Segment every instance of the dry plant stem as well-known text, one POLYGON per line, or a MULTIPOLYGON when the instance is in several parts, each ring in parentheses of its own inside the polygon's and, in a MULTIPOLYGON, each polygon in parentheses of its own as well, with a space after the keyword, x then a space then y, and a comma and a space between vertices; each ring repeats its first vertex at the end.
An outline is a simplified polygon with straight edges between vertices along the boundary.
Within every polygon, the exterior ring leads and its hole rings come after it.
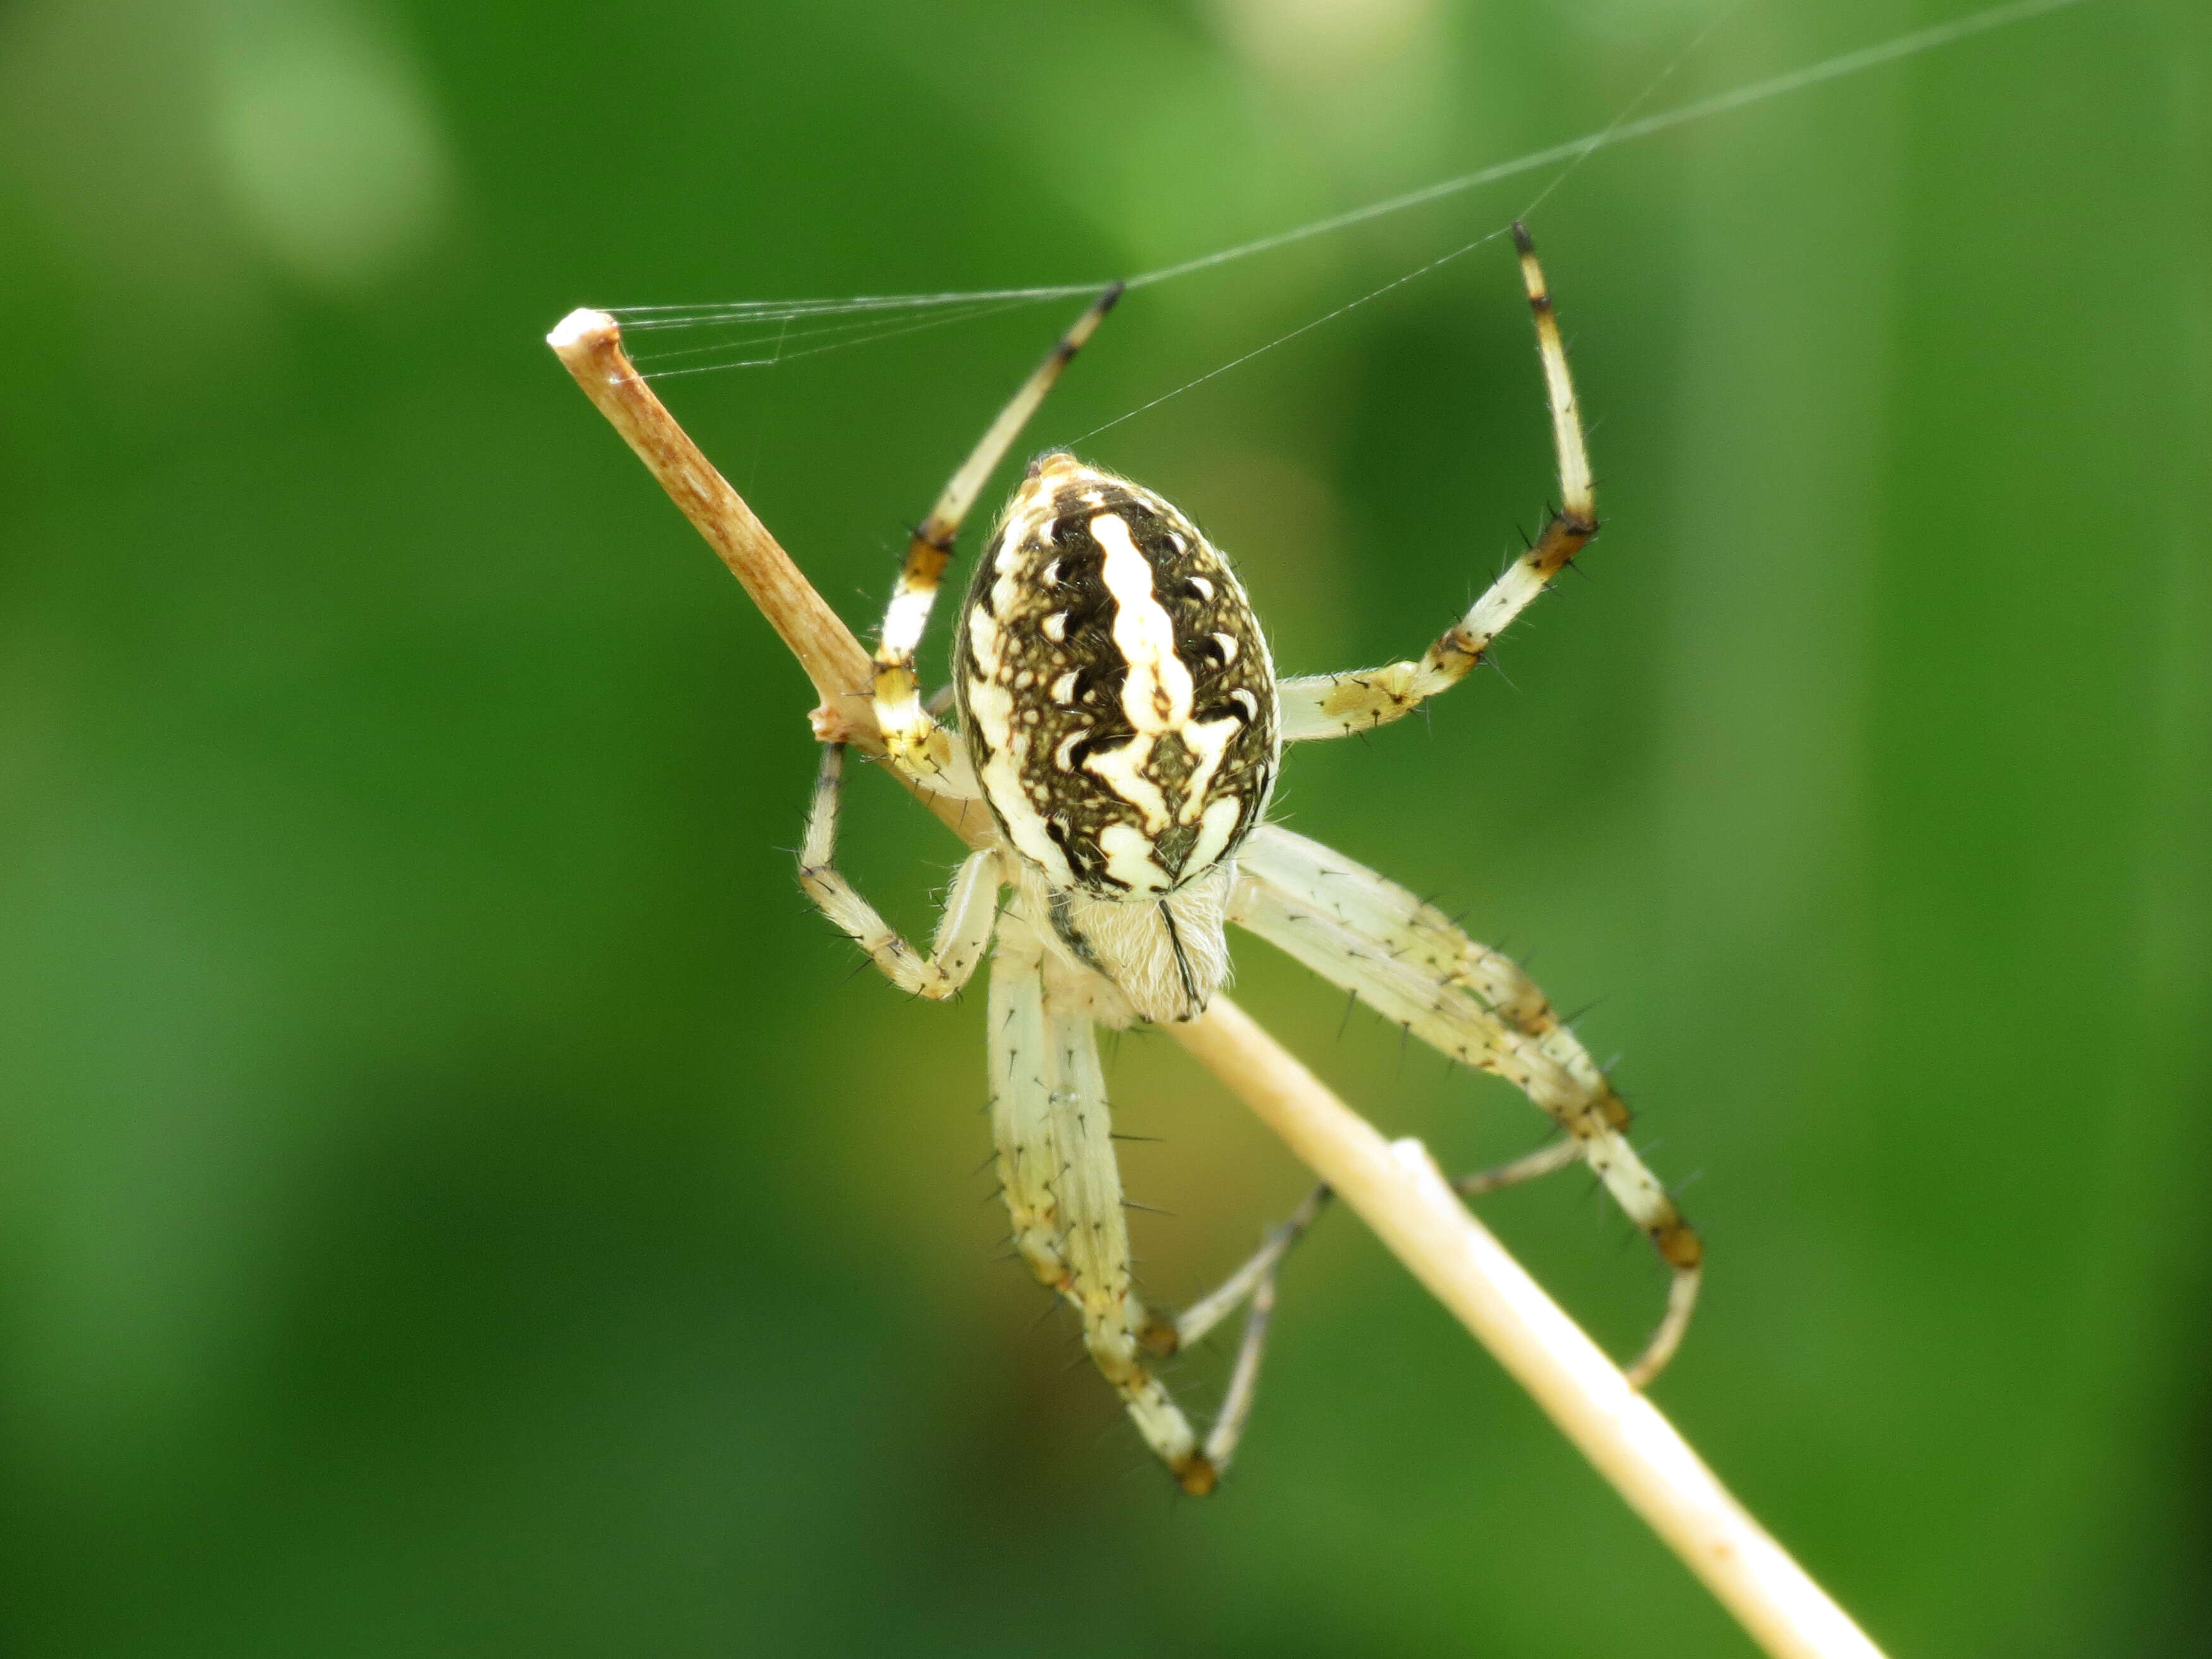
POLYGON ((1169 1028, 1171 1035, 1221 1079, 1372 1228, 1380 1239, 1496 1357, 1559 1427, 1766 1650, 1779 1659, 1880 1659, 1875 1646, 1729 1494, 1672 1426, 1470 1213, 1418 1141, 1388 1142, 1227 998, 1217 995, 1199 1021, 1169 1028))
MULTIPOLYGON (((598 311, 580 308, 562 320, 547 342, 586 394, 738 579, 811 680, 820 702, 817 736, 842 738, 876 756, 884 752, 870 702, 873 665, 871 658, 738 495, 700 451, 629 361, 615 319, 598 311)), ((972 847, 988 846, 994 838, 988 816, 975 804, 919 790, 894 769, 893 775, 972 847)))
MULTIPOLYGON (((1881 1659, 1875 1647, 1729 1494, 1671 1426, 1468 1211, 1417 1142, 1388 1143, 1227 999, 1217 996, 1201 1020, 1168 1029, 1372 1226, 1378 1237, 1503 1364, 1609 1481, 1776 1659, 1881 1659)), ((881 750, 868 703, 871 659, 736 493, 705 459, 626 360, 613 319, 587 309, 570 314, 548 339, 570 373, 744 586, 807 672, 823 700, 817 732, 881 750)), ((916 791, 925 804, 972 845, 988 845, 992 834, 968 804, 916 791)))
POLYGON ((616 322, 605 314, 582 309, 569 315, 549 337, 549 343, 584 391, 736 576, 798 659, 825 703, 858 692, 864 700, 872 666, 866 653, 741 498, 701 453, 628 360, 616 322))

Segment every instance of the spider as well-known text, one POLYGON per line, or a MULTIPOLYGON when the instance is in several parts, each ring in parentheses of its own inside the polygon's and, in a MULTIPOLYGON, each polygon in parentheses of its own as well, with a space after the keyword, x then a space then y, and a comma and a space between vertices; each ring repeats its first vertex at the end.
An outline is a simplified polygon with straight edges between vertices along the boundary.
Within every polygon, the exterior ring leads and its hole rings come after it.
POLYGON ((1417 662, 1282 680, 1232 567, 1186 515, 1153 492, 1058 451, 1036 459, 987 540, 955 625, 953 731, 922 703, 915 659, 960 526, 990 473, 1120 295, 1110 287, 1074 323, 977 444, 912 538, 883 623, 869 694, 890 765, 921 789, 987 804, 999 838, 959 866, 927 956, 892 931, 834 864, 845 744, 836 716, 817 711, 825 749, 799 856, 802 890, 902 990, 932 1000, 953 998, 990 954, 988 1047, 996 1164, 1019 1259, 1079 1315, 1085 1346, 1146 1442, 1188 1494, 1214 1490, 1249 1417, 1281 1260, 1328 1200, 1320 1188, 1218 1288, 1176 1316, 1148 1308, 1136 1296, 1096 1028, 1196 1019, 1230 975, 1226 925, 1255 933, 1454 1060, 1507 1079, 1552 1118, 1562 1138, 1518 1160, 1456 1183, 1469 1196, 1583 1162, 1651 1242, 1673 1274, 1665 1315, 1627 1374, 1640 1387, 1666 1364, 1682 1339, 1699 1283, 1702 1243, 1625 1138, 1630 1114, 1604 1074, 1525 972, 1407 890, 1328 848, 1265 820, 1284 744, 1355 733, 1393 721, 1457 683, 1598 530, 1590 471, 1564 347, 1532 241, 1519 223, 1512 228, 1534 319, 1554 435, 1561 504, 1534 543, 1417 662), (1249 1304, 1222 1410, 1202 1437, 1160 1382, 1152 1362, 1189 1346, 1249 1304))

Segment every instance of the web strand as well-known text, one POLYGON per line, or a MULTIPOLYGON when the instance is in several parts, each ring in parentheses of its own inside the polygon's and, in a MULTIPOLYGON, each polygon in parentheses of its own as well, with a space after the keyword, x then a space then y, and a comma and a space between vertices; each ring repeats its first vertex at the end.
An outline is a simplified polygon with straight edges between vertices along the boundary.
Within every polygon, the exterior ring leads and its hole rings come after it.
MULTIPOLYGON (((1596 131, 1270 234, 1121 279, 1127 290, 1151 287, 1215 269, 1556 166, 1562 169, 1531 201, 1522 217, 1544 203, 1589 155, 2083 4, 2090 0, 2014 0, 1650 115, 1633 114, 1743 3, 1735 0, 1666 65, 1610 125, 1596 131)), ((648 380, 747 368, 763 368, 1011 309, 1095 295, 1108 284, 1099 281, 961 291, 610 308, 627 332, 726 328, 741 337, 640 359, 641 364, 752 349, 774 339, 774 354, 647 371, 648 380), (781 333, 793 322, 839 317, 863 320, 781 333), (831 335, 840 337, 788 350, 791 340, 831 335)), ((1504 234, 1503 225, 1119 418, 1126 420, 1462 256, 1504 234)))
POLYGON ((1125 287, 1133 289, 1174 279, 1391 215, 1562 162, 1577 162, 1599 151, 1841 78, 2046 14, 2087 3, 2089 0, 2014 0, 1964 18, 1921 30, 1645 118, 1615 123, 1603 130, 1308 224, 1124 280, 1125 287))
POLYGON ((1399 288, 1410 283, 1504 235, 1508 227, 1500 227, 1328 312, 1097 427, 1067 441, 1071 447, 1148 411, 1302 335, 1336 319, 1399 288))

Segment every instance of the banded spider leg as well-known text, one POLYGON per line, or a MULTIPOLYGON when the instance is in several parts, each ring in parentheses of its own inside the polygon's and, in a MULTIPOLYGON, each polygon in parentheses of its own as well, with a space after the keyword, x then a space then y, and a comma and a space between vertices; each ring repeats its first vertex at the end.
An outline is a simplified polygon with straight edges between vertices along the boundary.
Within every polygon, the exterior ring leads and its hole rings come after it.
POLYGON ((959 531, 980 492, 1059 378, 1121 295, 1117 283, 1106 288, 1075 321, 1001 411, 945 485, 923 522, 914 531, 880 630, 872 692, 874 714, 891 763, 921 781, 947 769, 955 758, 949 736, 921 702, 915 661, 959 531))
POLYGON ((1424 701, 1451 688, 1483 661, 1492 644, 1598 532, 1593 483, 1571 379, 1556 318, 1532 240, 1518 222, 1512 228, 1535 325, 1553 428, 1561 500, 1533 546, 1480 597, 1462 618, 1431 644, 1421 659, 1371 669, 1285 679, 1280 685, 1284 739, 1288 742, 1335 737, 1400 720, 1424 701))
POLYGON ((1277 826, 1264 826, 1246 842, 1231 908, 1231 921, 1279 948, 1443 1054, 1514 1084, 1553 1120, 1566 1138, 1510 1164, 1457 1183, 1472 1196, 1582 1161, 1651 1242, 1673 1275, 1666 1314, 1626 1373, 1638 1387, 1654 1378, 1676 1351, 1694 1306, 1702 1264, 1701 1242, 1627 1141, 1628 1109, 1569 1026, 1558 1019, 1539 988, 1509 958, 1471 939, 1431 905, 1335 851, 1277 826))
MULTIPOLYGON (((925 957, 897 934, 834 866, 842 771, 842 744, 826 748, 799 862, 803 890, 903 991, 933 1000, 952 997, 964 986, 986 949, 992 953, 989 1040, 996 1164, 1012 1223, 1016 1251, 1040 1282, 1078 1310, 1086 1348, 1149 1446, 1193 1495, 1211 1492, 1233 1455, 1249 1413, 1273 1303, 1273 1275, 1288 1247, 1321 1207, 1316 1194, 1224 1283, 1177 1319, 1149 1311, 1134 1293, 1120 1180, 1094 1025, 1127 1025, 1133 1012, 1117 987, 1042 940, 1017 856, 1002 845, 971 853, 955 876, 931 951, 925 957), (1146 1363, 1200 1340, 1242 1304, 1249 1308, 1223 1407, 1202 1440, 1146 1363), (1015 895, 1002 914, 997 901, 1007 886, 1015 895)), ((958 532, 981 488, 1054 381, 1119 296, 1109 288, 1081 315, 1017 393, 954 475, 908 546, 883 627, 870 696, 890 763, 922 787, 968 798, 980 794, 970 757, 921 702, 914 659, 958 532)))
POLYGON ((1239 1272, 1179 1322, 1149 1311, 1134 1291, 1120 1175, 1112 1144, 1109 1110, 1096 1043, 1097 987, 1047 949, 1018 906, 1000 917, 991 973, 988 1045, 996 1166, 1012 1224, 1014 1249, 1038 1280, 1077 1310, 1086 1349, 1100 1373, 1116 1389, 1140 1436, 1191 1496, 1210 1493, 1231 1460, 1249 1418, 1272 1310, 1275 1268, 1303 1222, 1295 1217, 1239 1272), (1199 1340, 1244 1301, 1250 1309, 1223 1407, 1202 1440, 1145 1360, 1199 1340))
POLYGON ((834 860, 846 744, 825 744, 799 857, 800 888, 830 920, 857 944, 894 985, 912 995, 939 1001, 957 996, 972 975, 989 944, 1002 876, 996 848, 978 849, 962 862, 952 881, 929 954, 925 957, 891 927, 836 867, 834 860))
MULTIPOLYGON (((1271 826, 1256 831, 1244 844, 1231 919, 1267 939, 1448 1054, 1511 1080, 1558 1121, 1568 1138, 1497 1170, 1463 1178, 1460 1189, 1473 1195, 1585 1162, 1654 1244, 1673 1275, 1666 1315, 1628 1373, 1639 1386, 1659 1373, 1678 1346, 1695 1304, 1702 1260, 1701 1242, 1626 1141, 1629 1111, 1531 980, 1510 960, 1470 940, 1438 912, 1351 860, 1271 826)), ((1544 276, 1525 228, 1512 228, 1537 336, 1554 437, 1561 502, 1537 539, 1418 660, 1342 673, 1285 679, 1280 685, 1285 741, 1334 738, 1395 720, 1457 683, 1481 662, 1492 642, 1598 532, 1593 482, 1571 373, 1544 276)))
MULTIPOLYGON (((929 514, 913 532, 883 622, 869 696, 887 763, 923 787, 969 799, 981 796, 965 757, 920 696, 915 659, 960 528, 984 484, 1066 367, 1111 308, 1121 290, 1110 286, 1083 313, 1010 401, 941 491, 929 514)), ((902 990, 933 1000, 951 998, 963 987, 989 944, 992 918, 1003 876, 994 851, 972 853, 956 876, 931 957, 925 958, 890 927, 834 866, 834 853, 842 785, 843 723, 831 709, 817 710, 816 730, 826 741, 800 857, 800 884, 806 894, 902 990)))

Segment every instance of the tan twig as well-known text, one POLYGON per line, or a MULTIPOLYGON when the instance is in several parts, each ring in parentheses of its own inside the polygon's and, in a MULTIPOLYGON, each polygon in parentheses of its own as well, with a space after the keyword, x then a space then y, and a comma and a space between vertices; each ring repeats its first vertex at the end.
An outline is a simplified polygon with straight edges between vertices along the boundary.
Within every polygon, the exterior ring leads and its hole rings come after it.
POLYGON ((743 501, 693 443, 625 356, 617 325, 604 313, 580 309, 566 317, 547 340, 584 391, 735 575, 799 662, 824 705, 852 704, 847 717, 854 727, 873 728, 867 706, 871 665, 868 655, 743 501))
MULTIPOLYGON (((1727 1492, 1676 1431, 1471 1214, 1417 1141, 1387 1142, 1228 999, 1217 996, 1202 1019, 1170 1030, 1366 1221, 1385 1244, 1488 1349, 1769 1654, 1779 1659, 1881 1659, 1873 1644, 1727 1492)), ((875 737, 866 703, 870 659, 733 489, 707 461, 627 362, 613 319, 582 309, 564 319, 548 341, 587 393, 737 575, 804 667, 823 702, 814 715, 817 732, 866 744, 875 737)), ((961 827, 960 804, 924 793, 921 798, 975 846, 989 842, 988 826, 961 827)))
POLYGON ((1200 1021, 1168 1028, 1182 1044, 1225 1084, 1366 1222, 1387 1247, 1483 1343, 1579 1449, 1770 1653, 1794 1659, 1880 1659, 1875 1645, 1731 1496, 1673 1427, 1468 1211, 1418 1140, 1387 1141, 1228 999, 1217 995, 1200 1021))
MULTIPOLYGON (((547 342, 593 403, 738 579, 811 679, 819 701, 810 718, 817 738, 848 741, 875 756, 884 752, 871 705, 872 659, 740 496, 700 451, 628 360, 615 319, 592 309, 579 309, 564 318, 547 342)), ((915 787, 902 772, 892 775, 973 848, 989 845, 995 837, 988 814, 971 802, 915 787)))

